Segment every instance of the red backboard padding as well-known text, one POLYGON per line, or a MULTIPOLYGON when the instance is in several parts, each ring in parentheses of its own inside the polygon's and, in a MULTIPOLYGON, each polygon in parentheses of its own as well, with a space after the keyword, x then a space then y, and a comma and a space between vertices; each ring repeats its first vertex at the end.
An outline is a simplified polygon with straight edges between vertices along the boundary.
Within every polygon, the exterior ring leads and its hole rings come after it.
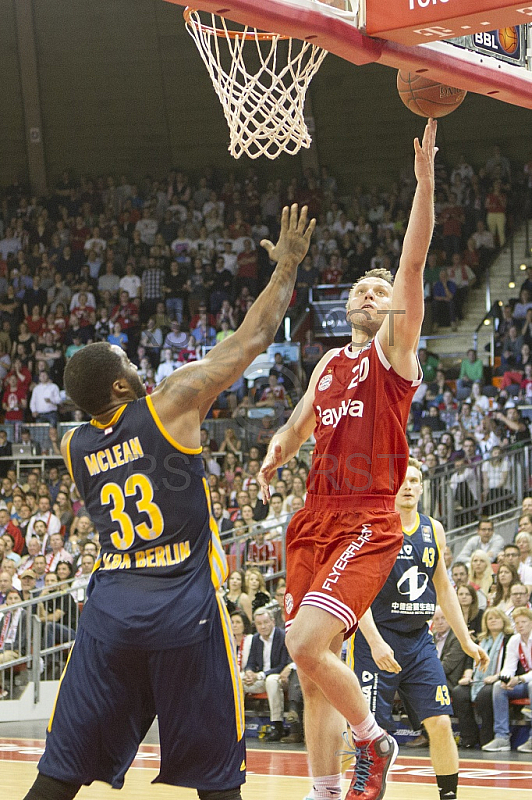
POLYGON ((532 22, 532 0, 514 3, 509 0, 442 0, 394 0, 390 3, 379 0, 366 0, 366 33, 371 36, 377 36, 403 44, 413 46, 423 43, 467 35, 532 22))
MULTIPOLYGON (((309 9, 278 0, 216 0, 199 0, 193 4, 198 9, 221 15, 229 20, 300 39, 309 40, 326 50, 356 65, 377 63, 411 72, 423 71, 424 76, 448 85, 496 98, 505 102, 532 109, 532 72, 485 57, 480 59, 445 43, 445 51, 439 50, 439 43, 414 47, 365 35, 349 22, 320 12, 317 6, 309 9)), ((387 12, 398 3, 408 3, 412 0, 391 0, 387 2, 376 0, 387 12)), ((451 0, 446 4, 438 0, 444 9, 450 3, 462 6, 474 0, 451 0)), ((475 0, 485 5, 501 5, 495 0, 475 0)), ((188 5, 182 0, 165 0, 180 6, 188 5)), ((529 8, 532 15, 532 0, 529 6, 520 3, 519 8, 529 8)), ((532 21, 532 17, 523 16, 522 22, 532 21)))

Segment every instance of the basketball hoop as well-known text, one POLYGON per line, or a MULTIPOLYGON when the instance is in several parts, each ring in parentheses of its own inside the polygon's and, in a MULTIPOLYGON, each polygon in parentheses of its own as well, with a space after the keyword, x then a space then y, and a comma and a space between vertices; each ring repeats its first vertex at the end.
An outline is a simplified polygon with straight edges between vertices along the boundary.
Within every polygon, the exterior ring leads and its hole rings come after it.
POLYGON ((271 33, 264 33, 248 26, 239 31, 228 29, 225 18, 210 14, 212 25, 204 25, 198 11, 188 7, 183 11, 187 29, 194 40, 211 78, 215 90, 220 100, 230 133, 229 153, 237 160, 243 153, 254 159, 262 155, 274 160, 282 151, 294 155, 303 147, 310 148, 311 138, 304 119, 304 102, 308 87, 326 55, 326 51, 310 43, 271 33), (244 55, 250 65, 246 66, 244 55))

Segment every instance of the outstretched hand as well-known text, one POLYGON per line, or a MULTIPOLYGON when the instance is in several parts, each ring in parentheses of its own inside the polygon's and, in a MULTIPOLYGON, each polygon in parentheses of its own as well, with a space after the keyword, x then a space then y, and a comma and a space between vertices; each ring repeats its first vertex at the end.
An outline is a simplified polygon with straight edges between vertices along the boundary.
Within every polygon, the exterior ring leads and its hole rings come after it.
POLYGON ((293 256, 300 263, 308 251, 311 237, 317 223, 314 218, 307 224, 308 207, 304 205, 299 215, 298 204, 293 204, 290 208, 286 205, 283 209, 281 219, 281 229, 278 242, 274 245, 271 241, 264 239, 260 243, 267 251, 270 259, 275 262, 286 256, 293 256))
POLYGON ((260 471, 257 476, 262 496, 263 503, 266 504, 270 499, 270 485, 277 468, 282 465, 282 449, 280 445, 276 445, 267 453, 260 471))
POLYGON ((479 667, 484 673, 489 665, 489 657, 485 651, 470 638, 469 641, 461 645, 463 651, 473 659, 475 666, 479 667))
POLYGON ((416 177, 418 181, 428 178, 434 182, 434 164, 435 156, 438 151, 436 144, 437 120, 430 118, 427 122, 424 133, 421 145, 418 138, 414 139, 415 160, 414 167, 416 177))

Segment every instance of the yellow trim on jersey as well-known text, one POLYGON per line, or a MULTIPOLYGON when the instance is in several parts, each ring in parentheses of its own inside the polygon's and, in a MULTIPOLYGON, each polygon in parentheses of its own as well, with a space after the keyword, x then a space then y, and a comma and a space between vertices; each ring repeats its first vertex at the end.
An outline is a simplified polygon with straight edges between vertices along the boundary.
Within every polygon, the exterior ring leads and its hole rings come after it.
POLYGON ((439 542, 436 534, 435 527, 435 521, 432 517, 428 516, 429 519, 431 523, 432 527, 433 536, 435 541, 439 557, 440 557, 441 559, 442 555, 439 542))
POLYGON ((420 517, 418 512, 416 512, 416 521, 413 527, 409 530, 406 530, 403 526, 402 530, 405 535, 412 536, 416 531, 419 527, 420 523, 420 517))
POLYGON ((244 697, 238 664, 235 644, 227 608, 222 598, 216 593, 216 598, 219 610, 226 650, 233 688, 233 692, 235 707, 235 720, 237 732, 237 740, 240 741, 244 737, 245 724, 244 697))
POLYGON ((211 539, 209 547, 209 560, 211 568, 211 579, 216 590, 220 588, 227 578, 229 570, 225 553, 220 538, 217 524, 212 514, 210 496, 207 482, 204 476, 202 481, 208 507, 209 517, 209 525, 211 533, 211 539))
POLYGON ((118 408, 117 410, 106 424, 101 423, 94 419, 90 420, 90 424, 96 428, 104 430, 115 425, 127 407, 127 403, 118 408))
POLYGON ((75 433, 76 427, 67 433, 67 437, 65 445, 66 445, 66 461, 67 469, 73 481, 75 482, 73 474, 71 457, 70 446, 73 434, 75 433))
POLYGON ((189 454, 200 454, 202 451, 202 447, 196 448, 187 448, 181 445, 166 431, 155 409, 151 396, 147 396, 146 399, 147 406, 152 416, 157 427, 166 440, 182 453, 189 454))
POLYGON ((68 667, 75 643, 74 643, 69 653, 64 669, 60 678, 58 687, 51 714, 48 724, 47 729, 48 732, 51 732, 52 725, 55 714, 59 693, 64 676, 68 667))

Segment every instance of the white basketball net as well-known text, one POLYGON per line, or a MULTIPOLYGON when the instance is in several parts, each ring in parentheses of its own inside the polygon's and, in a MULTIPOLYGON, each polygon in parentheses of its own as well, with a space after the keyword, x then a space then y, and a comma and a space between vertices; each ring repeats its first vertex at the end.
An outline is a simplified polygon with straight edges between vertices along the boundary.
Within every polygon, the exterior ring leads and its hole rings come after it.
POLYGON ((311 140, 304 117, 304 105, 307 88, 326 55, 326 51, 310 43, 273 35, 264 38, 255 28, 247 27, 237 34, 229 32, 224 19, 211 14, 212 26, 208 27, 202 23, 198 11, 191 11, 187 21, 187 29, 194 40, 207 68, 229 127, 230 139, 229 152, 237 160, 243 153, 254 159, 262 155, 274 160, 281 152, 296 154, 301 147, 310 148, 311 140), (244 55, 248 61, 254 67, 246 67, 244 55))

